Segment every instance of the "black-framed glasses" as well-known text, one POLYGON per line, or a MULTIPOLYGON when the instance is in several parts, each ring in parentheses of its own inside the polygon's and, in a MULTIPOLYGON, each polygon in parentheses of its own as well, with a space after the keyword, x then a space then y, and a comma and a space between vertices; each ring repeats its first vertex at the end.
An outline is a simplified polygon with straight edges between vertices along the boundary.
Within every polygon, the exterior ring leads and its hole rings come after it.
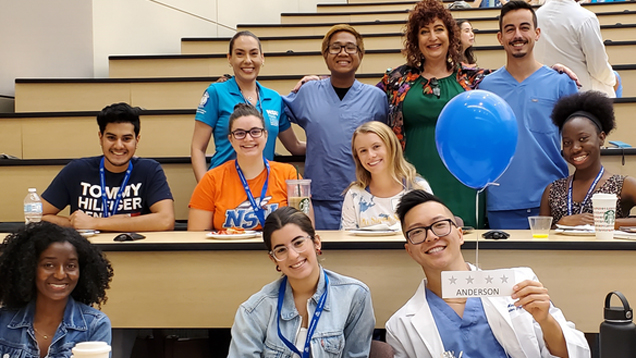
POLYGON ((279 261, 283 261, 287 259, 291 248, 297 253, 305 252, 311 245, 310 245, 312 237, 310 236, 299 236, 293 239, 290 246, 279 246, 270 251, 269 253, 275 260, 279 261))
POLYGON ((238 129, 232 132, 231 133, 231 134, 235 139, 240 140, 244 139, 248 133, 249 133, 252 138, 258 138, 262 136, 266 129, 257 127, 254 127, 250 129, 246 131, 247 130, 238 129))
POLYGON ((343 48, 344 48, 346 53, 353 54, 357 53, 358 49, 358 47, 356 44, 350 43, 343 45, 339 43, 332 43, 328 48, 328 52, 331 54, 336 55, 340 53, 342 49, 343 48))
POLYGON ((423 86, 423 94, 427 94, 427 86, 428 88, 429 87, 433 95, 434 95, 438 98, 440 98, 441 94, 441 89, 439 85, 439 81, 435 78, 431 78, 428 82, 428 85, 423 86))
POLYGON ((407 231, 405 235, 410 243, 414 245, 417 245, 422 243, 426 240, 429 229, 433 232, 434 235, 441 237, 449 235, 452 229, 452 227, 457 225, 450 219, 444 219, 435 222, 428 226, 423 226, 414 228, 407 231))

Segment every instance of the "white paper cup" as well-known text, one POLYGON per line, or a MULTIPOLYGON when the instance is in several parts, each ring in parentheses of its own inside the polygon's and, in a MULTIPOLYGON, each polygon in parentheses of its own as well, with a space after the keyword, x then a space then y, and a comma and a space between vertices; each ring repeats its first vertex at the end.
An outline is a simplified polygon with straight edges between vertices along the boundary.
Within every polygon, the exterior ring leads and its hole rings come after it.
POLYGON ((600 240, 606 240, 613 239, 613 235, 615 223, 616 207, 617 196, 613 194, 596 193, 592 197, 594 219, 596 238, 600 240))
POLYGON ((109 358, 109 354, 112 348, 105 342, 92 341, 90 342, 85 342, 77 343, 73 349, 72 347, 72 358, 109 358))

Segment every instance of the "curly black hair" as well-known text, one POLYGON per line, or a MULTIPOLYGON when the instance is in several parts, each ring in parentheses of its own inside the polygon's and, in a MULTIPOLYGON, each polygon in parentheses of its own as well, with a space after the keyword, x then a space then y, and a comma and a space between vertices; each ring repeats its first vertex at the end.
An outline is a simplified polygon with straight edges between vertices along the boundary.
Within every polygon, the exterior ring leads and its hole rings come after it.
POLYGON ((445 8, 441 1, 435 0, 424 0, 417 3, 414 8, 410 11, 407 23, 404 32, 404 48, 402 52, 406 59, 409 66, 418 68, 423 71, 425 60, 419 48, 419 40, 418 36, 421 27, 425 26, 432 22, 437 18, 443 22, 448 32, 449 43, 447 68, 451 70, 460 62, 461 54, 460 30, 450 11, 445 8))
POLYGON ((554 107, 551 116, 553 123, 562 131, 563 127, 567 121, 570 115, 578 111, 584 111, 590 113, 599 120, 602 131, 608 134, 614 129, 616 125, 613 105, 613 101, 603 93, 598 91, 587 91, 560 98, 554 107))
POLYGON ((11 309, 19 309, 35 299, 37 295, 35 281, 37 265, 41 254, 53 243, 61 243, 68 242, 74 246, 78 254, 80 275, 77 285, 70 296, 77 301, 89 305, 97 304, 99 308, 107 300, 106 291, 113 276, 113 270, 109 262, 98 248, 72 228, 65 228, 48 222, 30 223, 16 232, 7 236, 4 240, 0 257, 0 304, 11 309))

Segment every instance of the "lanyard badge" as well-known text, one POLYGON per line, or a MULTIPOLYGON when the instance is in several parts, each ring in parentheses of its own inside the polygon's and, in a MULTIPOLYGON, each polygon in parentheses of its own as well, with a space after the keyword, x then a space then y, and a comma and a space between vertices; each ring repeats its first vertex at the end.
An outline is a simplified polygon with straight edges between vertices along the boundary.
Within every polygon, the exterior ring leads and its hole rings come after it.
POLYGON ((281 310, 283 305, 284 296, 286 289, 287 279, 286 275, 282 280, 279 290, 277 313, 277 328, 279 337, 287 347, 302 358, 310 358, 310 347, 311 339, 315 331, 318 322, 323 311, 327 296, 329 285, 329 280, 325 271, 324 273, 325 283, 325 290, 320 297, 316 310, 308 327, 306 340, 305 341, 305 345, 302 353, 298 351, 297 347, 284 337, 280 329, 281 310))
POLYGON ((112 211, 109 211, 108 201, 108 197, 106 191, 105 182, 105 178, 104 157, 102 157, 99 170, 100 174, 100 180, 102 201, 103 215, 104 218, 115 215, 118 209, 119 204, 121 200, 123 193, 128 182, 133 168, 132 161, 130 161, 124 177, 120 186, 115 196, 115 201, 113 206, 112 211))
POLYGON ((237 160, 235 160, 235 166, 239 177, 243 186, 248 199, 262 227, 264 227, 265 223, 265 210, 260 203, 262 203, 265 198, 266 193, 268 188, 268 184, 270 173, 270 167, 267 159, 263 158, 264 162, 267 172, 267 176, 261 192, 259 204, 257 204, 245 177, 239 165, 237 160))
MULTIPOLYGON (((590 198, 598 183, 604 173, 604 168, 602 165, 599 172, 590 187, 584 199, 581 203, 580 209, 578 214, 582 213, 586 203, 590 198)), ((568 212, 568 216, 572 216, 573 204, 573 183, 574 177, 569 183, 568 192, 568 200, 567 204, 568 212)))

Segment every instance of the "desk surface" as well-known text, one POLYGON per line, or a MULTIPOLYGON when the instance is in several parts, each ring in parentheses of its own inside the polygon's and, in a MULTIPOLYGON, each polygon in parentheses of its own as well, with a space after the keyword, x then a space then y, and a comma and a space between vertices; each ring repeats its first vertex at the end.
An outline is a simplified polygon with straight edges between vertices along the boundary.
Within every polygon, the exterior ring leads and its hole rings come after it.
MULTIPOLYGON (((265 250, 261 236, 248 239, 223 240, 206 237, 206 232, 152 232, 143 234, 147 239, 131 242, 116 242, 112 240, 118 233, 104 233, 89 237, 90 241, 100 246, 103 251, 156 251, 223 250, 265 250)), ((474 249, 477 245, 484 250, 500 249, 523 250, 636 250, 636 241, 619 239, 609 240, 597 240, 594 235, 588 236, 573 236, 558 234, 552 231, 548 239, 540 239, 532 238, 529 230, 507 230, 511 237, 505 240, 487 240, 480 237, 486 230, 478 230, 464 235, 465 241, 463 249, 474 249)), ((342 231, 318 231, 325 249, 404 249, 405 238, 401 233, 385 236, 360 236, 342 231)))
MULTIPOLYGON (((162 327, 187 328, 231 327, 237 307, 263 286, 281 277, 268 257, 260 238, 244 240, 218 240, 206 238, 205 233, 189 232, 164 232, 160 233, 144 233, 148 238, 137 242, 113 243, 114 233, 95 235, 89 239, 102 248, 113 265, 115 275, 108 294, 109 298, 103 308, 116 328, 158 328, 162 327)), ((548 239, 533 239, 528 231, 510 231, 511 239, 501 241, 479 240, 479 264, 482 269, 493 269, 526 266, 533 268, 541 281, 549 290, 552 300, 579 329, 585 332, 597 332, 602 319, 604 297, 609 291, 620 290, 629 299, 636 301, 636 242, 620 240, 597 241, 594 237, 566 236, 551 233, 548 239)), ((405 253, 403 236, 361 237, 342 232, 319 232, 323 242, 323 254, 320 258, 323 267, 365 282, 371 290, 378 327, 383 327, 387 319, 412 296, 423 277, 422 269, 405 253)), ((484 231, 466 234, 462 252, 466 260, 475 263, 476 236, 484 231)))

